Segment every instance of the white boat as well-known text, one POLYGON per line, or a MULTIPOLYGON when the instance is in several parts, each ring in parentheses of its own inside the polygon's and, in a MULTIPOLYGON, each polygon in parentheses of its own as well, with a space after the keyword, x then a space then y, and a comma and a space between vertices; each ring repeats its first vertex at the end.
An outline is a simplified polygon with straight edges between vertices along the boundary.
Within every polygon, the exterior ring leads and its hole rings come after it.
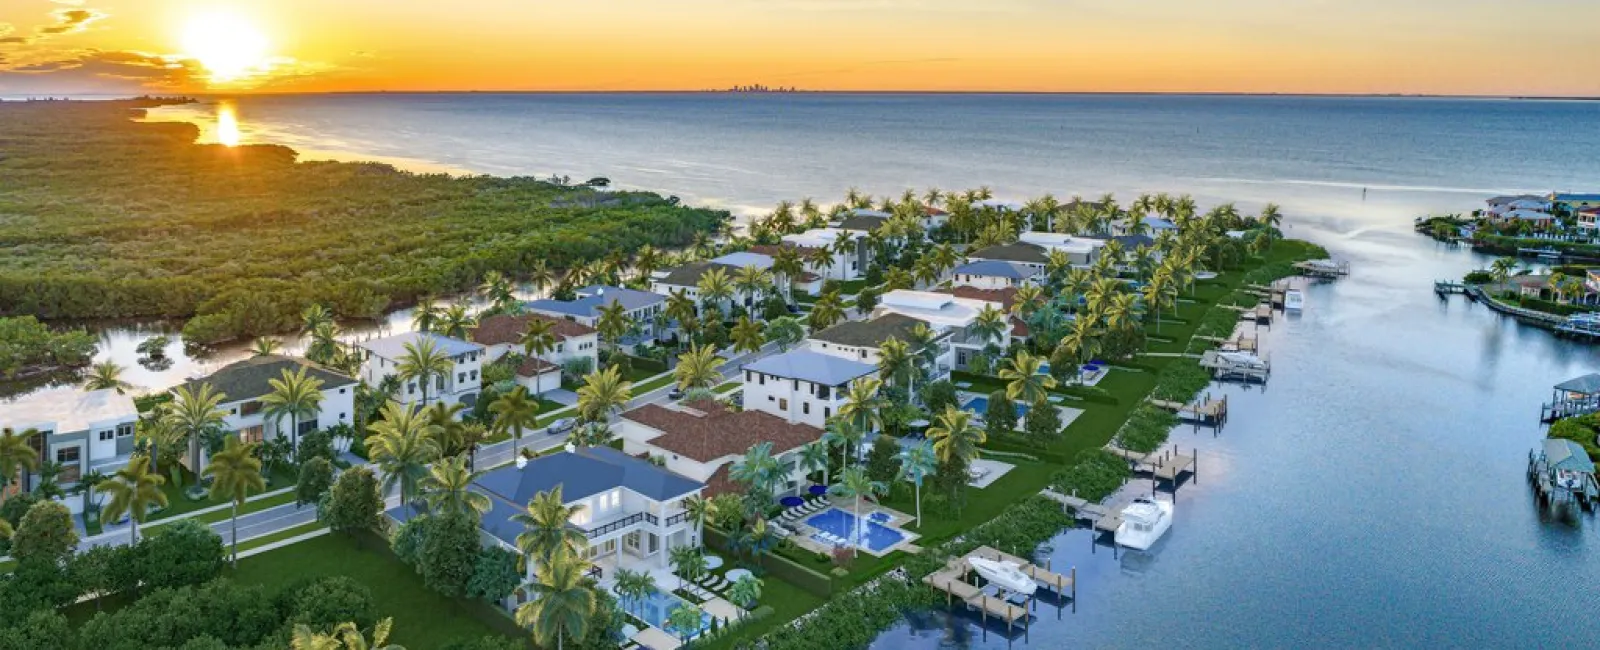
POLYGON ((1154 500, 1142 497, 1125 507, 1121 514, 1123 520, 1115 532, 1115 541, 1119 546, 1140 550, 1148 550, 1171 526, 1174 505, 1170 502, 1154 500))
POLYGON ((974 557, 967 559, 968 564, 984 579, 1011 592, 1022 595, 1030 595, 1037 589, 1037 584, 1033 578, 1022 572, 1019 566, 1015 563, 974 557))
POLYGON ((1284 307, 1285 311, 1294 312, 1298 312, 1303 309, 1305 300, 1303 292, 1298 289, 1290 289, 1285 292, 1284 301, 1284 307))
POLYGON ((1315 270, 1329 272, 1337 272, 1341 270, 1341 265, 1333 260, 1329 259, 1322 259, 1320 260, 1313 260, 1305 262, 1305 265, 1315 270))
POLYGON ((1257 370, 1262 370, 1266 369, 1266 362, 1259 357, 1252 353, 1240 351, 1226 351, 1218 353, 1218 357, 1233 367, 1238 368, 1257 370))

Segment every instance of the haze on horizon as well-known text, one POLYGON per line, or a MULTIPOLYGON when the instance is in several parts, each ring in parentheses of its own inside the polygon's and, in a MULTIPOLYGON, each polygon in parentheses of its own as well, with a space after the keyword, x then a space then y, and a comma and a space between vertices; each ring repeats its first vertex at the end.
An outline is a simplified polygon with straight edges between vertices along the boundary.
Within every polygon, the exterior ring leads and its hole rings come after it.
POLYGON ((0 2, 0 94, 523 90, 527 91, 702 90, 748 84, 848 91, 1191 92, 1600 96, 1600 55, 1592 27, 1600 23, 1600 3, 1575 0, 1026 0, 599 0, 552 2, 521 0, 393 1, 377 0, 4 0, 0 2))

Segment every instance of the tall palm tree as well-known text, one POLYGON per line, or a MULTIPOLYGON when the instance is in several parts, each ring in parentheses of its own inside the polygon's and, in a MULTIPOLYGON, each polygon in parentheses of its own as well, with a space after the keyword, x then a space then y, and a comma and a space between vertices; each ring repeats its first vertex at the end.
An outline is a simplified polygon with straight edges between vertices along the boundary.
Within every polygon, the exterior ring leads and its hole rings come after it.
POLYGON ((734 295, 735 289, 732 281, 725 270, 719 266, 714 266, 706 271, 700 278, 697 284, 701 299, 705 303, 716 306, 718 313, 725 317, 727 312, 725 304, 734 295))
POLYGON ((1004 333, 1008 324, 1006 314, 992 305, 986 304, 979 313, 973 323, 969 328, 971 337, 976 338, 981 345, 997 343, 1004 338, 1004 333))
POLYGON ((525 387, 519 385, 510 392, 503 395, 490 404, 489 409, 495 416, 494 426, 496 430, 512 434, 514 441, 514 452, 520 451, 520 440, 525 429, 536 426, 539 403, 535 400, 529 398, 525 387))
MULTIPOLYGON (((835 445, 841 447, 841 454, 842 466, 849 466, 853 448, 858 445, 865 438, 866 430, 847 417, 836 417, 829 422, 822 441, 828 445, 835 445)), ((824 467, 824 473, 828 468, 824 467)), ((825 482, 827 478, 825 474, 825 482)))
POLYGON ((516 300, 513 294, 513 286, 509 279, 503 274, 495 269, 485 272, 484 278, 478 289, 479 294, 485 298, 491 305, 492 309, 500 313, 510 313, 515 310, 516 300))
POLYGON ((834 290, 824 293, 816 302, 807 318, 811 331, 818 332, 829 328, 845 319, 845 313, 842 306, 842 301, 838 291, 834 290))
POLYGON ((819 470, 824 472, 823 484, 827 484, 827 475, 829 464, 827 442, 819 440, 802 446, 798 458, 798 464, 809 480, 811 475, 819 470))
POLYGON ((302 333, 309 333, 322 326, 334 323, 332 312, 320 304, 313 304, 306 307, 301 313, 302 333))
POLYGON ((983 428, 972 425, 972 413, 947 406, 945 413, 939 415, 934 426, 928 430, 928 439, 932 442, 932 447, 941 461, 949 461, 957 458, 969 461, 978 455, 979 446, 988 439, 983 428))
POLYGON ((586 376, 584 385, 578 389, 578 410, 583 417, 591 421, 600 421, 608 419, 613 412, 624 407, 632 398, 632 383, 621 376, 619 369, 613 366, 600 371, 593 372, 586 376))
POLYGON ((566 638, 581 642, 587 634, 591 620, 595 613, 597 597, 586 581, 585 574, 587 563, 575 557, 563 557, 558 560, 542 562, 533 586, 537 598, 520 606, 515 613, 518 625, 532 630, 535 640, 542 646, 548 647, 553 640, 558 650, 563 650, 566 638))
POLYGON ((892 381, 895 385, 907 389, 907 395, 914 394, 913 379, 915 372, 916 358, 907 343, 897 338, 890 337, 880 345, 878 366, 879 376, 884 377, 886 381, 892 381))
POLYGON ((558 342, 553 330, 555 323, 542 317, 532 317, 528 321, 520 337, 520 342, 525 356, 541 358, 555 348, 558 342))
MULTIPOLYGON (((841 472, 840 481, 830 487, 830 493, 841 498, 850 498, 854 500, 853 510, 857 520, 861 520, 860 509, 860 502, 863 497, 872 497, 882 494, 887 490, 887 486, 882 482, 872 480, 861 467, 852 466, 846 468, 841 472)), ((853 558, 858 554, 859 540, 851 539, 851 550, 853 558)))
POLYGON ((113 361, 107 360, 93 365, 85 382, 85 390, 93 391, 97 390, 114 389, 121 394, 131 385, 121 379, 121 375, 124 369, 113 361))
POLYGON ((458 403, 449 404, 436 403, 424 410, 428 422, 433 428, 433 436, 441 457, 451 457, 463 454, 469 447, 466 430, 470 427, 468 422, 463 421, 462 414, 466 409, 465 405, 458 403))
POLYGON ((412 326, 416 331, 425 333, 434 331, 440 321, 441 310, 432 296, 423 296, 418 301, 413 314, 412 326))
POLYGON ((872 431, 882 424, 879 410, 884 404, 879 392, 882 386, 882 381, 872 377, 863 377, 852 382, 847 390, 845 403, 841 405, 838 413, 840 417, 848 419, 863 431, 872 431))
POLYGON ((744 295, 744 300, 747 306, 755 305, 757 294, 767 291, 772 287, 773 282, 771 274, 766 270, 753 266, 746 266, 735 272, 734 283, 738 291, 744 295))
POLYGON ((420 486, 430 512, 448 515, 467 514, 480 517, 491 509, 492 505, 489 497, 471 489, 472 484, 484 473, 469 470, 465 456, 456 456, 443 459, 432 465, 427 476, 422 479, 420 486))
POLYGON ((668 318, 681 322, 696 317, 698 310, 693 300, 688 297, 685 289, 669 290, 665 308, 663 312, 668 318))
POLYGON ((524 556, 540 564, 548 564, 562 556, 579 556, 588 540, 582 530, 571 525, 571 519, 583 511, 584 506, 580 504, 567 506, 562 493, 562 487, 558 485, 552 490, 536 494, 526 506, 525 511, 512 517, 512 521, 524 526, 524 531, 515 538, 516 546, 524 556))
POLYGON ((793 285, 805 271, 805 262, 799 249, 792 246, 782 246, 776 252, 773 257, 772 273, 776 276, 776 284, 781 290, 786 303, 793 304, 793 285))
POLYGON ((15 481, 20 482, 21 471, 37 471, 41 461, 39 452, 31 446, 30 439, 41 434, 37 429, 29 428, 19 433, 9 426, 0 430, 0 504, 6 499, 9 486, 15 481))
POLYGON ((190 469, 198 474, 201 463, 201 443, 208 434, 225 426, 226 413, 219 406, 225 398, 224 394, 216 390, 211 384, 202 382, 197 386, 179 386, 173 390, 174 398, 167 406, 163 417, 169 426, 187 437, 190 451, 190 469))
POLYGON ((1056 387, 1056 383, 1054 378, 1039 371, 1045 360, 1030 354, 1024 350, 1020 350, 1014 358, 1008 359, 999 372, 999 378, 1008 382, 1006 389, 1007 397, 1012 400, 1034 405, 1048 396, 1048 389, 1056 387))
POLYGON ((772 454, 773 442, 764 441, 748 449, 744 456, 731 467, 729 473, 730 479, 749 486, 748 495, 754 496, 759 495, 766 499, 770 499, 773 486, 779 480, 782 469, 777 459, 772 454))
POLYGON ((731 332, 735 351, 750 352, 758 351, 765 344, 763 327, 760 323, 752 320, 749 315, 742 316, 731 332))
POLYGON ((1496 283, 1503 284, 1506 282, 1512 271, 1514 271, 1518 265, 1518 260, 1508 257, 1502 257, 1495 260, 1491 263, 1491 274, 1496 283))
POLYGON ((338 337, 342 334, 336 324, 331 321, 318 322, 308 333, 310 338, 304 353, 306 358, 317 363, 329 364, 334 362, 342 350, 338 337))
POLYGON ((244 444, 235 438, 229 438, 224 449, 213 455, 203 474, 213 480, 208 495, 214 500, 225 500, 232 503, 231 523, 232 531, 230 535, 232 563, 237 568, 238 552, 237 521, 240 507, 251 493, 265 490, 265 482, 261 474, 262 462, 254 453, 255 444, 244 444))
POLYGON ((621 302, 614 301, 599 307, 596 322, 596 329, 609 347, 615 350, 620 347, 622 338, 626 336, 633 326, 633 322, 626 308, 621 302))
POLYGON ((697 496, 693 496, 685 499, 683 503, 685 510, 696 524, 696 539, 703 539, 704 522, 716 515, 716 506, 713 500, 697 496))
POLYGON ((1171 275, 1163 269, 1153 275, 1141 291, 1147 305, 1152 309, 1156 325, 1156 331, 1160 332, 1160 313, 1163 306, 1170 303, 1174 289, 1171 280, 1171 275))
POLYGON ((549 286, 556 280, 554 274, 542 259, 534 262, 527 271, 528 282, 536 292, 542 291, 549 286))
POLYGON ((623 568, 617 570, 614 574, 615 585, 614 589, 618 595, 622 597, 625 609, 631 609, 631 605, 643 597, 656 591, 658 587, 653 576, 647 571, 635 571, 623 568))
POLYGON ((429 472, 428 465, 439 457, 439 452, 433 433, 433 427, 422 412, 396 402, 390 402, 383 408, 383 420, 370 425, 371 434, 366 438, 366 445, 372 462, 383 475, 382 489, 386 494, 398 486, 403 504, 413 505, 417 497, 419 483, 429 472))
POLYGON ((435 378, 446 377, 454 368, 454 361, 439 348, 435 340, 430 336, 422 336, 415 341, 403 344, 403 351, 397 362, 397 374, 403 382, 417 381, 421 387, 421 404, 426 405, 429 400, 429 386, 435 378))
POLYGON ((159 488, 165 482, 165 478, 149 471, 149 457, 142 455, 134 455, 128 465, 116 472, 111 479, 103 483, 100 489, 110 497, 103 511, 104 521, 115 521, 126 513, 131 520, 130 544, 137 544, 139 524, 145 520, 152 506, 165 508, 168 503, 167 495, 159 488))
POLYGON ((258 337, 253 342, 251 348, 252 356, 266 356, 278 354, 282 348, 282 341, 276 338, 268 337, 258 337))
POLYGON ((716 347, 711 345, 701 346, 696 345, 680 356, 678 365, 674 370, 677 387, 685 390, 697 388, 711 388, 722 376, 718 369, 726 361, 716 354, 716 347))
POLYGON ((273 420, 275 428, 280 424, 283 417, 289 417, 291 421, 291 449, 298 449, 301 418, 315 418, 320 411, 320 404, 324 397, 321 388, 324 383, 321 379, 307 375, 305 366, 299 366, 293 373, 286 368, 281 371, 281 378, 268 380, 272 391, 262 398, 263 412, 273 420))
POLYGON ((916 515, 918 528, 921 529, 920 489, 925 479, 935 473, 937 468, 937 457, 929 441, 924 440, 919 443, 905 448, 897 455, 900 462, 899 475, 904 479, 914 484, 915 491, 916 515))
POLYGON ((662 253, 651 245, 644 245, 634 253, 633 267, 637 273, 638 277, 648 279, 652 273, 662 267, 662 253))
POLYGON ((439 317, 439 321, 436 326, 439 334, 458 339, 466 339, 470 329, 476 325, 476 320, 468 310, 468 306, 461 303, 456 303, 445 309, 439 317))

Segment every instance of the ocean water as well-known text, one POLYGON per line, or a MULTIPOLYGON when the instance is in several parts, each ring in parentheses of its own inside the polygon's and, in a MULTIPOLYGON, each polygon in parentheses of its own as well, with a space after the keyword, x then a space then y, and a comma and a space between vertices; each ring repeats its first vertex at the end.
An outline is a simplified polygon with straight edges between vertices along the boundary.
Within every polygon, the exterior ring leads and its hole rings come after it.
MULTIPOLYGON (((1542 436, 1537 410, 1553 383, 1600 368, 1595 347, 1566 342, 1460 301, 1435 298, 1429 283, 1484 265, 1486 258, 1410 234, 1415 215, 1470 210, 1496 192, 1600 189, 1600 102, 1363 98, 934 95, 469 95, 253 96, 159 111, 155 119, 188 119, 204 125, 208 137, 289 144, 310 158, 377 159, 414 169, 608 179, 750 214, 785 199, 835 199, 851 186, 879 195, 934 186, 952 190, 987 184, 1002 198, 1116 192, 1125 202, 1141 191, 1192 192, 1203 206, 1228 200, 1252 211, 1268 200, 1284 206, 1288 235, 1318 241, 1355 266, 1350 278, 1309 286, 1306 311, 1261 331, 1275 373, 1266 388, 1211 387, 1230 398, 1233 418, 1220 435, 1179 428, 1173 440, 1200 449, 1199 480, 1180 491, 1172 532, 1148 554, 1115 555, 1081 530, 1067 531, 1040 550, 1057 567, 1077 566, 1080 582, 1076 612, 1041 607, 1027 638, 1008 639, 969 616, 924 611, 884 634, 874 648, 1127 647, 1528 647, 1593 645, 1590 619, 1600 579, 1594 518, 1555 516, 1536 507, 1523 476, 1527 452, 1542 436)), ((123 330, 107 330, 108 355, 124 360, 139 338, 123 330)), ((181 380, 170 372, 145 372, 137 381, 156 386, 181 380)), ((194 363, 214 366, 236 351, 194 363)), ((390 318, 389 328, 405 328, 404 314, 390 318)))

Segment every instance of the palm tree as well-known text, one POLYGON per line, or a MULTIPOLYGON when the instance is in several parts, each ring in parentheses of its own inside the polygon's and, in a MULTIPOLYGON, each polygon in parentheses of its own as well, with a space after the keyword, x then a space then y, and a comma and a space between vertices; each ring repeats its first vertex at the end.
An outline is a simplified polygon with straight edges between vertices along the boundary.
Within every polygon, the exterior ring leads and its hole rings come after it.
POLYGON ((937 464, 937 457, 929 441, 924 440, 919 443, 905 448, 898 455, 900 466, 899 475, 914 484, 915 490, 916 513, 918 528, 920 529, 922 521, 920 506, 920 489, 925 479, 936 472, 937 464))
POLYGON ((448 515, 459 514, 471 514, 478 518, 488 512, 492 505, 489 497, 471 489, 472 484, 484 473, 470 470, 463 455, 443 459, 431 466, 428 475, 422 479, 420 486, 430 512, 448 515))
POLYGON ((673 548, 669 553, 669 563, 674 567, 674 572, 680 579, 680 589, 685 582, 699 579, 708 569, 706 559, 700 547, 684 545, 673 548))
POLYGON ((748 449, 743 458, 735 462, 729 472, 729 479, 750 486, 747 495, 758 498, 763 502, 770 500, 773 486, 779 480, 782 470, 778 460, 772 454, 773 442, 764 441, 748 449))
POLYGON ((497 270, 490 270, 485 273, 484 278, 478 289, 479 294, 489 301, 492 309, 500 313, 509 313, 515 309, 516 301, 512 289, 512 284, 506 276, 497 270))
POLYGON ((883 402, 879 394, 882 384, 881 380, 871 377, 863 377, 852 382, 847 390, 845 403, 839 408, 838 415, 849 420, 864 432, 874 430, 882 424, 879 410, 883 402))
POLYGON ((703 538, 704 522, 716 514, 716 507, 713 500, 697 496, 693 496, 685 499, 684 504, 685 510, 697 525, 696 540, 703 538))
POLYGON ((528 320, 519 340, 525 356, 534 357, 541 357, 554 349, 558 342, 553 330, 554 322, 541 317, 533 317, 528 320))
POLYGON ((496 430, 511 433, 514 441, 514 453, 520 451, 520 440, 525 429, 536 426, 540 402, 530 398, 525 387, 519 385, 510 392, 502 395, 489 405, 489 410, 495 414, 494 426, 496 430))
POLYGON ((568 444, 581 448, 608 446, 617 439, 608 422, 587 422, 573 428, 567 437, 568 444))
POLYGON ((515 538, 516 546, 523 555, 542 564, 556 563, 562 557, 579 557, 588 539, 582 531, 571 525, 571 519, 584 510, 583 504, 566 505, 562 493, 562 487, 558 485, 552 490, 536 494, 526 506, 525 511, 512 517, 512 521, 524 526, 524 531, 515 538))
POLYGON ((344 622, 335 627, 330 634, 317 633, 305 624, 295 624, 291 640, 291 650, 406 650, 403 646, 387 643, 393 622, 392 616, 379 621, 375 624, 372 641, 368 642, 365 636, 353 622, 344 622))
POLYGON ((332 363, 342 350, 338 338, 341 333, 337 325, 331 321, 323 321, 316 324, 314 328, 309 331, 310 340, 304 353, 306 358, 317 363, 332 363))
MULTIPOLYGON (((882 494, 887 490, 887 486, 881 482, 872 480, 863 468, 853 466, 844 468, 841 474, 840 481, 830 487, 830 493, 841 498, 854 498, 854 505, 853 510, 857 520, 861 520, 860 511, 861 497, 872 497, 882 494)), ((851 549, 853 558, 858 554, 859 540, 851 539, 851 549)))
POLYGON ((783 246, 778 249, 773 257, 772 273, 778 278, 777 284, 781 289, 786 303, 793 304, 793 284, 805 271, 805 262, 799 249, 791 246, 783 246))
POLYGON ((985 345, 1003 340, 1005 331, 1008 324, 1005 313, 991 305, 986 304, 980 312, 970 327, 970 333, 980 344, 985 345))
POLYGON ((538 597, 518 607, 515 620, 519 626, 530 628, 536 641, 547 648, 553 639, 558 650, 563 650, 566 637, 581 642, 586 635, 596 607, 597 597, 586 581, 585 574, 587 563, 575 557, 564 557, 557 560, 542 562, 533 587, 538 597))
POLYGON ((438 347, 434 338, 424 335, 415 341, 403 344, 403 352, 397 362, 397 374, 403 382, 417 381, 421 387, 421 403, 425 405, 429 402, 428 396, 429 386, 435 378, 444 378, 454 369, 454 362, 438 347))
POLYGON ((731 333, 735 351, 752 352, 758 351, 765 343, 763 336, 763 329, 760 323, 754 321, 746 314, 740 318, 731 333))
POLYGON ((319 412, 320 404, 324 397, 321 388, 324 382, 319 378, 307 375, 305 366, 299 366, 294 373, 285 368, 281 372, 281 378, 268 380, 272 391, 262 398, 263 412, 278 426, 284 416, 291 418, 291 449, 297 449, 301 418, 315 418, 319 412))
POLYGON ((726 315, 724 303, 734 295, 734 286, 726 271, 721 266, 714 266, 703 273, 697 284, 702 301, 716 306, 719 314, 726 315))
POLYGON ((122 367, 112 361, 108 360, 93 365, 86 380, 85 389, 90 391, 110 389, 114 389, 119 393, 124 392, 131 385, 121 379, 122 367))
POLYGON ((1267 203, 1263 208, 1258 218, 1258 222, 1269 228, 1277 229, 1281 228, 1283 218, 1279 206, 1274 203, 1267 203))
POLYGON ((1504 284, 1512 272, 1519 265, 1516 259, 1508 257, 1502 257, 1493 261, 1491 265, 1491 274, 1497 284, 1504 284))
POLYGON ((892 381, 898 386, 906 388, 908 395, 914 394, 913 383, 912 379, 915 373, 915 366, 916 358, 907 343, 897 338, 889 338, 882 343, 879 349, 878 371, 880 376, 892 381))
POLYGON ((613 366, 601 371, 593 372, 586 376, 584 385, 578 389, 578 410, 585 419, 592 421, 606 420, 615 411, 624 407, 632 398, 632 383, 621 376, 619 369, 613 366))
POLYGON ((428 422, 433 428, 433 436, 441 457, 451 457, 460 455, 468 449, 466 438, 467 422, 463 421, 462 414, 466 409, 465 405, 458 403, 449 404, 443 403, 436 403, 423 410, 428 422))
POLYGON ((1156 325, 1156 331, 1160 332, 1160 313, 1162 306, 1170 302, 1174 288, 1171 282, 1171 274, 1163 269, 1155 273, 1141 291, 1147 305, 1152 309, 1156 325))
MULTIPOLYGON (((857 445, 865 438, 866 430, 857 424, 849 417, 839 416, 830 421, 822 439, 826 444, 841 446, 841 454, 842 466, 849 466, 852 448, 857 445)), ((824 468, 825 474, 828 468, 824 468)))
POLYGON ((333 316, 330 310, 323 306, 316 304, 312 304, 304 309, 301 313, 302 331, 305 333, 311 333, 319 327, 333 323, 333 316))
POLYGON ((198 386, 186 385, 173 389, 174 399, 167 406, 164 418, 170 427, 186 436, 189 442, 191 471, 199 472, 201 461, 201 442, 207 435, 225 426, 226 413, 218 407, 226 396, 210 384, 202 382, 198 386))
POLYGON ((752 609, 761 596, 763 584, 761 580, 753 575, 745 575, 736 580, 728 591, 728 598, 745 609, 752 609))
POLYGON ((149 472, 149 457, 142 455, 134 455, 129 464, 115 473, 111 479, 102 484, 101 490, 110 497, 103 511, 104 521, 115 521, 125 514, 131 519, 130 544, 137 544, 139 523, 145 520, 151 506, 163 508, 168 504, 167 496, 159 487, 165 483, 165 477, 149 472))
POLYGON ((213 456, 203 475, 212 479, 208 495, 215 500, 232 501, 231 528, 232 564, 237 568, 238 552, 237 521, 239 508, 252 492, 259 492, 265 490, 265 482, 261 474, 262 462, 254 453, 255 444, 242 444, 237 438, 229 438, 224 449, 213 456))
POLYGON ((949 462, 953 459, 970 460, 977 457, 979 447, 987 438, 985 431, 981 428, 972 425, 972 413, 947 406, 947 411, 939 416, 935 425, 928 430, 928 437, 934 450, 941 461, 949 462))
POLYGON ((824 330, 845 319, 845 314, 842 307, 842 302, 838 291, 834 290, 823 294, 813 306, 812 310, 808 316, 808 324, 812 332, 818 332, 824 330))
POLYGON ((822 441, 802 445, 798 459, 798 465, 809 478, 814 472, 821 470, 824 474, 823 484, 828 484, 827 475, 829 463, 827 443, 822 441))
POLYGON ((266 356, 278 354, 282 348, 282 343, 279 339, 268 337, 258 337, 253 341, 251 349, 252 356, 266 356))
POLYGON ((607 344, 614 350, 620 348, 621 340, 633 328, 633 321, 626 308, 621 302, 613 301, 598 308, 599 315, 596 320, 596 328, 607 344))
POLYGON ((1054 378, 1039 371, 1045 359, 1031 355, 1026 350, 1020 350, 1014 358, 1008 360, 998 373, 999 378, 1008 381, 1006 389, 1007 397, 1013 400, 1033 404, 1045 399, 1048 395, 1048 390, 1057 386, 1054 378))
POLYGON ((657 585, 653 576, 647 571, 635 571, 623 568, 617 570, 614 575, 615 584, 614 589, 617 594, 622 597, 625 609, 640 598, 657 591, 657 585))
POLYGON ((36 471, 40 463, 40 453, 31 446, 30 441, 34 436, 41 435, 37 429, 30 428, 18 433, 11 427, 5 427, 0 433, 0 503, 4 502, 8 493, 7 488, 15 481, 20 481, 19 476, 22 471, 36 471))
POLYGON ((747 306, 753 305, 756 300, 756 295, 769 289, 772 285, 772 278, 770 272, 755 266, 745 266, 736 272, 734 280, 735 287, 744 295, 744 299, 747 306))
POLYGON ((421 479, 429 473, 428 464, 438 458, 439 450, 435 441, 433 427, 422 412, 396 402, 390 402, 383 408, 383 420, 369 426, 372 434, 367 437, 366 444, 371 461, 383 474, 383 490, 386 494, 398 485, 402 502, 408 505, 414 504, 421 479))
POLYGON ((1023 318, 1027 318, 1040 308, 1045 303, 1043 287, 1032 284, 1024 284, 1016 289, 1015 300, 1012 311, 1013 315, 1023 318))
POLYGON ((425 333, 433 331, 439 322, 441 311, 433 298, 429 296, 422 296, 414 309, 412 325, 416 331, 425 333))
POLYGON ((685 390, 697 388, 710 388, 723 376, 717 369, 726 361, 716 354, 716 347, 710 345, 702 346, 696 345, 680 356, 678 365, 674 370, 677 387, 685 390))
POLYGON ((457 303, 447 307, 439 317, 439 321, 436 326, 439 334, 458 339, 467 339, 468 331, 476 325, 476 319, 469 313, 467 304, 457 303))

